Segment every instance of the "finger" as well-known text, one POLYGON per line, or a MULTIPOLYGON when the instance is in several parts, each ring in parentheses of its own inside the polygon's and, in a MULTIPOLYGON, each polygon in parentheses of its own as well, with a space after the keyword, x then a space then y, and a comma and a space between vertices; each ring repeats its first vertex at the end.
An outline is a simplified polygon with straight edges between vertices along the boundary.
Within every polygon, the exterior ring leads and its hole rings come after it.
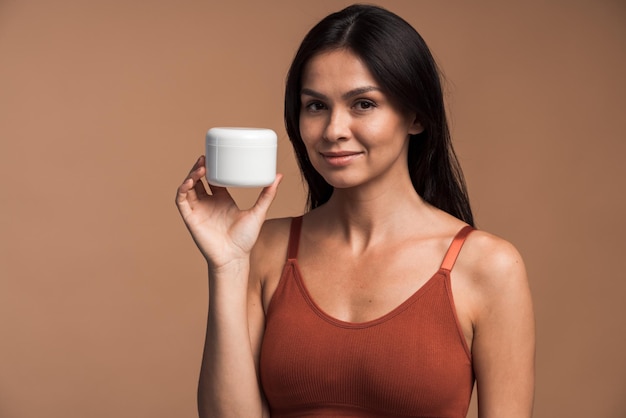
POLYGON ((205 165, 205 157, 204 155, 200 155, 192 167, 189 173, 190 174, 195 171, 199 168, 205 165))
POLYGON ((205 161, 205 156, 200 156, 190 171, 187 177, 184 181, 182 186, 185 189, 188 196, 191 200, 196 200, 203 197, 208 196, 201 179, 205 176, 206 172, 205 161))
POLYGON ((187 179, 192 178, 194 181, 194 183, 203 177, 206 173, 205 161, 205 157, 204 156, 200 156, 197 160, 188 174, 187 179))
POLYGON ((194 186, 194 190, 196 195, 198 199, 201 199, 209 196, 209 195, 206 189, 202 180, 198 179, 199 180, 195 182, 194 186))
POLYGON ((189 205, 188 199, 195 199, 195 191, 192 196, 190 193, 193 188, 194 183, 192 178, 188 178, 177 188, 176 203, 180 210, 185 206, 189 205))
POLYGON ((272 184, 264 188, 261 192, 255 204, 251 209, 264 217, 266 216, 267 212, 277 193, 277 190, 280 183, 282 181, 283 175, 279 173, 272 184))
POLYGON ((197 200, 198 196, 198 188, 196 188, 197 182, 201 179, 205 172, 205 156, 200 156, 194 164, 188 175, 177 190, 176 202, 179 206, 189 200, 197 200))

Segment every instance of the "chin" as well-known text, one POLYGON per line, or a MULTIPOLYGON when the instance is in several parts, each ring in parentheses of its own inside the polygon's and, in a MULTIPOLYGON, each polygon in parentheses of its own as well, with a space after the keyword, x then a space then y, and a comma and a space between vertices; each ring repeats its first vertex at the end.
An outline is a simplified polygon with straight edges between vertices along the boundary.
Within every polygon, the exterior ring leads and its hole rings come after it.
POLYGON ((323 176, 327 183, 336 189, 347 189, 359 186, 363 183, 362 181, 352 178, 341 177, 337 176, 329 175, 331 176, 323 176))

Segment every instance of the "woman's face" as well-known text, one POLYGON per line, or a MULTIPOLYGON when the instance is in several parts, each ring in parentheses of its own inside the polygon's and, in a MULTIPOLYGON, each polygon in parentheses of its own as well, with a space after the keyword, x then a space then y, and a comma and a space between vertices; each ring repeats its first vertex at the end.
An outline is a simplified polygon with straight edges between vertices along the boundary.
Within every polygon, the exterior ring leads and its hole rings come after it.
POLYGON ((330 185, 336 188, 348 188, 376 181, 397 181, 398 176, 408 176, 407 158, 409 134, 420 133, 423 129, 414 116, 401 111, 382 90, 364 63, 352 51, 341 49, 316 54, 305 66, 302 79, 300 119, 300 132, 312 164, 330 185))

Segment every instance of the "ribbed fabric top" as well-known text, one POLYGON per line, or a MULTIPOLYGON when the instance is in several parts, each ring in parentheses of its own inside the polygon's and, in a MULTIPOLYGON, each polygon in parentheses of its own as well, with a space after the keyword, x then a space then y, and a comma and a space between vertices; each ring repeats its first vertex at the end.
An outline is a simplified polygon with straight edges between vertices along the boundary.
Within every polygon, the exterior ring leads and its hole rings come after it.
POLYGON ((278 286, 273 296, 266 315, 266 328, 262 344, 260 370, 262 385, 271 410, 271 418, 312 417, 387 417, 460 418, 466 416, 474 383, 470 351, 457 318, 450 285, 450 272, 466 237, 473 229, 468 226, 462 229, 453 240, 439 270, 419 289, 395 309, 381 317, 364 323, 345 322, 329 316, 319 308, 306 289, 297 262, 297 255, 302 217, 292 220, 287 260, 278 286))

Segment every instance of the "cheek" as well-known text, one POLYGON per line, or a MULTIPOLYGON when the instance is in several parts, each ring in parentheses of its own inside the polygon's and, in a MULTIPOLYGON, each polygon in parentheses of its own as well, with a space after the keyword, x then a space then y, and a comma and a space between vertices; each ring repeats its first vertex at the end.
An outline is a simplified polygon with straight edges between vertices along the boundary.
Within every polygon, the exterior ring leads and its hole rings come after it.
POLYGON ((299 120, 299 128, 300 134, 303 138, 308 135, 307 134, 309 129, 308 125, 303 117, 300 117, 299 120))
POLYGON ((309 156, 309 160, 313 159, 312 158, 313 150, 313 143, 309 132, 306 128, 301 125, 300 130, 300 134, 302 141, 303 144, 307 154, 309 156))
POLYGON ((303 141, 307 148, 315 141, 319 134, 316 124, 312 122, 309 118, 302 118, 301 116, 299 125, 300 135, 303 141))
POLYGON ((396 118, 391 117, 387 118, 382 118, 378 119, 367 126, 367 131, 375 135, 379 138, 384 138, 382 142, 386 142, 387 147, 391 143, 396 143, 401 144, 408 139, 409 134, 408 131, 408 124, 403 120, 396 118))

